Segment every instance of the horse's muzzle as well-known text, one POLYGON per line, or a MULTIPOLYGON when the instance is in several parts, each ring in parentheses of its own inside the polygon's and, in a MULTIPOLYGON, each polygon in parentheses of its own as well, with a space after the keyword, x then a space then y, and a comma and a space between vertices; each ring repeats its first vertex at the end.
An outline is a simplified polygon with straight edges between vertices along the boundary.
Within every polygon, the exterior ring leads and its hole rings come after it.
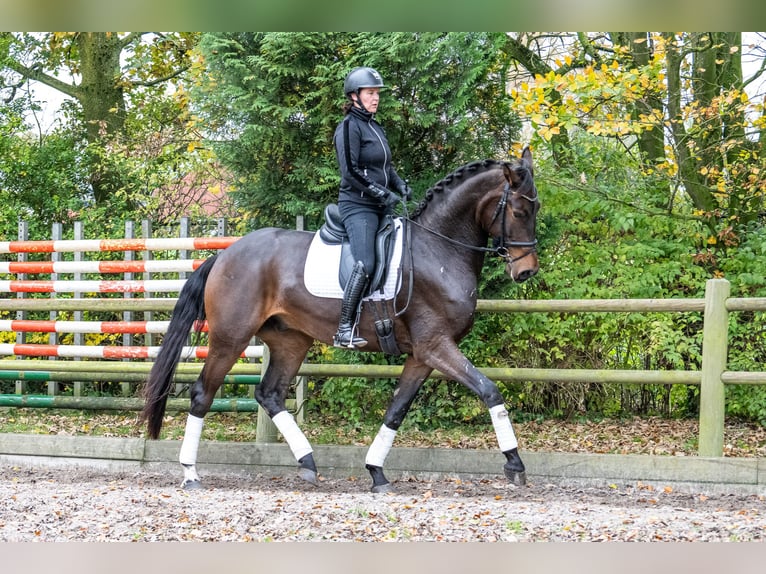
POLYGON ((537 254, 535 250, 529 250, 522 254, 522 255, 507 259, 506 271, 513 281, 518 282, 523 282, 534 276, 539 271, 539 264, 537 254))

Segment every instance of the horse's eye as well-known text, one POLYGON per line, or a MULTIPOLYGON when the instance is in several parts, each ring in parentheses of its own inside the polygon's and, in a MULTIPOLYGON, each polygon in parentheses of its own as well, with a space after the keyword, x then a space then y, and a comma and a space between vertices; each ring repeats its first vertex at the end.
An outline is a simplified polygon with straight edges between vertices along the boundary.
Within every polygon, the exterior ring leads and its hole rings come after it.
POLYGON ((514 209, 513 212, 513 216, 518 219, 521 219, 526 217, 526 213, 522 210, 514 209))

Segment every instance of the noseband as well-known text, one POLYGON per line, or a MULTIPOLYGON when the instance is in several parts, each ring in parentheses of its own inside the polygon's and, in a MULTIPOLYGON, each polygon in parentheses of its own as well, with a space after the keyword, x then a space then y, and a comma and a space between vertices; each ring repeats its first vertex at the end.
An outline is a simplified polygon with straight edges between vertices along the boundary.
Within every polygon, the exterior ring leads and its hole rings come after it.
MULTIPOLYGON (((493 216, 490 226, 491 227, 500 215, 501 219, 501 233, 500 237, 496 237, 493 242, 494 248, 489 251, 500 257, 510 264, 520 260, 537 251, 536 250, 537 241, 536 237, 533 241, 514 241, 506 238, 507 203, 511 192, 510 184, 506 182, 504 189, 493 216), (523 254, 512 258, 508 248, 515 248, 513 247, 529 248, 523 254)), ((520 197, 534 204, 538 201, 538 194, 535 186, 533 185, 534 196, 520 194, 520 197)))

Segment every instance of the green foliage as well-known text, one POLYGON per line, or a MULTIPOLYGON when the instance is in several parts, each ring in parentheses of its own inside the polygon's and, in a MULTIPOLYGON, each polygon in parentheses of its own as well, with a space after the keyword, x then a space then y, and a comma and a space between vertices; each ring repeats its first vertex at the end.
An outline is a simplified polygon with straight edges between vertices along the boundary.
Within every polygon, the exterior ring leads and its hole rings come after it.
POLYGON ((366 65, 379 69, 387 86, 378 116, 387 131, 399 173, 417 190, 424 189, 463 163, 488 156, 506 156, 520 124, 510 110, 510 99, 505 93, 498 52, 503 34, 370 33, 233 33, 204 35, 200 43, 212 78, 197 95, 216 141, 218 155, 237 177, 239 205, 251 216, 253 226, 274 225, 291 226, 296 215, 307 215, 310 228, 318 227, 324 206, 337 198, 338 175, 332 138, 336 124, 342 119, 341 107, 345 99, 342 90, 344 76, 355 66, 366 65))
MULTIPOLYGON (((333 413, 344 421, 356 425, 380 421, 391 398, 396 383, 395 379, 371 379, 355 377, 334 377, 319 382, 314 386, 317 391, 312 402, 312 409, 324 413, 333 413)), ((342 364, 397 364, 395 358, 380 354, 362 354, 317 344, 317 349, 310 354, 309 360, 320 362, 338 362, 342 364)))
POLYGON ((39 224, 49 228, 50 221, 67 221, 73 212, 86 204, 88 195, 85 175, 81 164, 76 140, 67 132, 57 132, 37 140, 27 137, 0 136, 0 211, 3 215, 0 225, 0 234, 5 237, 15 237, 19 218, 28 220, 33 228, 39 224))
POLYGON ((728 416, 740 417, 742 419, 755 421, 762 425, 766 425, 766 389, 759 387, 732 386, 726 388, 726 412, 728 416))

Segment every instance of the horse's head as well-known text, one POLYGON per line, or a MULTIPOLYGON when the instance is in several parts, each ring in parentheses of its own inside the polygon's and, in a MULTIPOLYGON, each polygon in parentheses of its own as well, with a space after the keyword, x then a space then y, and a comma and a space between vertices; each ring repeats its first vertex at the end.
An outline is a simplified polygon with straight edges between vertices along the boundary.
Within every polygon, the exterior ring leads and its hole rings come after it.
POLYGON ((540 204, 534 181, 532 155, 529 148, 525 148, 520 158, 511 163, 503 163, 503 172, 506 180, 492 215, 489 233, 493 238, 497 253, 506 261, 506 272, 514 281, 523 282, 539 272, 539 264, 536 249, 536 219, 540 204))

